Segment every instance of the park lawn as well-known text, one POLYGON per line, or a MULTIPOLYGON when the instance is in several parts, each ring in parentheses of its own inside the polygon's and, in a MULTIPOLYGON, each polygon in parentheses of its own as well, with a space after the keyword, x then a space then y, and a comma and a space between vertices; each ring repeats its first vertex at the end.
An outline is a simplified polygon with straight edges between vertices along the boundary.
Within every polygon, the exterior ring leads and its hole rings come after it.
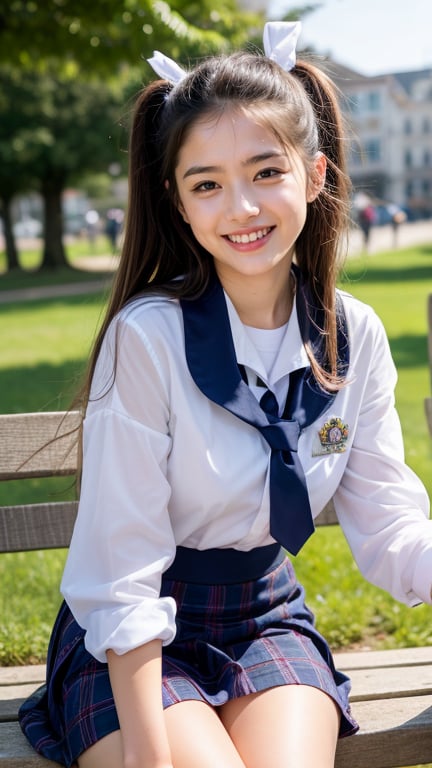
MULTIPOLYGON (((432 248, 419 248, 350 260, 341 285, 360 299, 372 304, 385 324, 398 370, 397 402, 405 438, 407 461, 423 480, 432 496, 431 447, 423 411, 423 399, 429 392, 426 340, 426 297, 432 287, 432 248)), ((0 389, 2 393, 2 411, 52 410, 66 407, 81 376, 104 302, 101 295, 0 306, 0 389)), ((389 647, 429 644, 432 639, 430 608, 426 606, 408 609, 365 581, 358 572, 340 528, 318 528, 295 561, 298 576, 305 586, 309 604, 317 617, 317 625, 335 649, 349 645, 389 647)), ((0 560, 0 665, 44 660, 50 630, 60 601, 58 588, 65 557, 65 551, 4 554, 0 560)), ((53 481, 32 481, 0 484, 1 503, 14 503, 44 499, 49 488, 50 498, 74 497, 70 477, 53 481)))
POLYGON ((103 280, 108 284, 113 274, 100 269, 98 263, 101 259, 105 262, 107 257, 111 257, 110 247, 105 237, 99 235, 90 246, 86 237, 76 237, 65 245, 66 256, 69 266, 56 270, 39 270, 42 258, 40 247, 22 251, 19 255, 19 261, 21 269, 17 272, 6 272, 6 260, 5 253, 0 250, 0 302, 2 291, 52 285, 103 280), (92 269, 80 269, 80 257, 85 257, 86 262, 93 262, 92 269))

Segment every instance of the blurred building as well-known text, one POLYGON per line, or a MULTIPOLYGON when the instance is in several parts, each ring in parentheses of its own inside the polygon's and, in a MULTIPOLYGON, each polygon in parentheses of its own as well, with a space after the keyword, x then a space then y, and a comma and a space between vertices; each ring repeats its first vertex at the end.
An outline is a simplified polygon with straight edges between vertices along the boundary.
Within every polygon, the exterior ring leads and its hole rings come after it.
POLYGON ((343 94, 343 106, 352 131, 349 159, 349 171, 356 191, 363 192, 384 201, 391 201, 408 210, 412 218, 432 217, 432 69, 369 77, 333 63, 328 66, 329 72, 337 82, 343 94))

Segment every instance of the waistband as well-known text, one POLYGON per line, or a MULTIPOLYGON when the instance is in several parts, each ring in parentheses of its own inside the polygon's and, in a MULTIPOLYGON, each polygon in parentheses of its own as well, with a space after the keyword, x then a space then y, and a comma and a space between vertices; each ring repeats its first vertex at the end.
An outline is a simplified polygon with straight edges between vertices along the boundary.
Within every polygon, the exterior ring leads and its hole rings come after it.
POLYGON ((175 559, 163 576, 163 580, 172 580, 200 584, 232 584, 255 580, 265 575, 282 563, 286 556, 284 550, 276 543, 246 551, 241 551, 231 548, 217 548, 201 550, 179 546, 177 547, 175 559))

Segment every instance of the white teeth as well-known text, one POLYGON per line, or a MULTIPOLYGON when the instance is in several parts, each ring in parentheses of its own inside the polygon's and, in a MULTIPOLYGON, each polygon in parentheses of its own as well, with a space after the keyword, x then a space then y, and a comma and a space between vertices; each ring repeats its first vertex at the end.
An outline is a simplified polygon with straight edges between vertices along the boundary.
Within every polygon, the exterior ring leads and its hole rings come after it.
POLYGON ((270 227, 264 229, 255 231, 248 234, 227 235, 228 239, 232 242, 246 244, 250 242, 254 242, 257 240, 261 239, 270 232, 270 227))

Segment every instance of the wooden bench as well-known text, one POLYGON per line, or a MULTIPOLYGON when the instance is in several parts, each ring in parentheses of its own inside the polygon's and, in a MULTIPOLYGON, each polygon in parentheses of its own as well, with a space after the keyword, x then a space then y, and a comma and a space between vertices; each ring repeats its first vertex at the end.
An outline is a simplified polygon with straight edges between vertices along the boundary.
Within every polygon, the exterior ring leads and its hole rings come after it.
MULTIPOLYGON (((359 734, 339 741, 336 768, 392 768, 432 763, 432 648, 410 648, 390 651, 362 651, 335 654, 337 666, 349 674, 353 684, 351 700, 353 711, 361 726, 359 734)), ((76 468, 76 453, 70 432, 78 423, 78 414, 73 412, 67 415, 63 413, 43 413, 0 416, 0 480, 33 477, 47 477, 53 474, 74 475, 76 468), (67 435, 38 451, 58 433, 67 435)), ((76 513, 76 502, 52 502, 25 506, 0 508, 0 552, 24 551, 68 546, 76 513)), ((42 768, 56 765, 37 755, 27 743, 19 728, 17 714, 20 703, 44 680, 45 666, 32 666, 0 668, 0 768, 42 768)), ((334 511, 330 505, 321 514, 317 522, 328 525, 336 523, 334 511)))
MULTIPOLYGON (((430 376, 431 394, 432 392, 432 293, 428 297, 427 308, 428 330, 428 349, 430 376)), ((431 437, 432 437, 432 397, 425 397, 425 407, 426 417, 431 437)))

